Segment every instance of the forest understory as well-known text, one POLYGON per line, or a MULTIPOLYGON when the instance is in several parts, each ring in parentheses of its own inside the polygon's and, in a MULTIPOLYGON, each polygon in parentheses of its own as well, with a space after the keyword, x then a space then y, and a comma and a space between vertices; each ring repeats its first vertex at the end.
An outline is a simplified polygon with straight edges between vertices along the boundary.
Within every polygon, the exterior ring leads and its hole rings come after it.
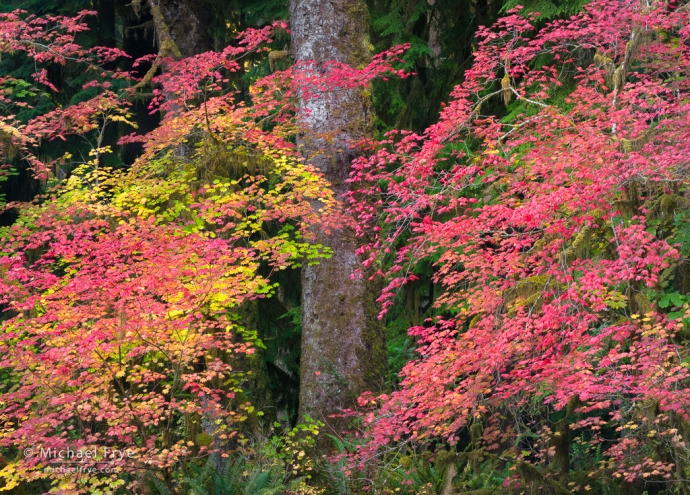
POLYGON ((690 495, 690 2, 683 0, 0 0, 0 492, 11 494, 260 495, 690 495))

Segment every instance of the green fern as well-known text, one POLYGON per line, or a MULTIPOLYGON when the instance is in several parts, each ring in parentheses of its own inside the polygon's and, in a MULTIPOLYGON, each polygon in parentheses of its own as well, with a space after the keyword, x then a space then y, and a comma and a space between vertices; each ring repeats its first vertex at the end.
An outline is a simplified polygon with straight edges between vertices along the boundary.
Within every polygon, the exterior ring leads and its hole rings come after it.
MULTIPOLYGON (((192 464, 186 466, 187 473, 177 481, 178 492, 191 495, 274 495, 285 493, 294 483, 284 483, 286 477, 282 466, 275 464, 265 465, 240 455, 229 458, 217 469, 218 459, 216 455, 211 455, 202 467, 192 464)), ((163 481, 154 475, 150 473, 147 478, 150 492, 160 495, 170 495, 170 491, 163 481)))

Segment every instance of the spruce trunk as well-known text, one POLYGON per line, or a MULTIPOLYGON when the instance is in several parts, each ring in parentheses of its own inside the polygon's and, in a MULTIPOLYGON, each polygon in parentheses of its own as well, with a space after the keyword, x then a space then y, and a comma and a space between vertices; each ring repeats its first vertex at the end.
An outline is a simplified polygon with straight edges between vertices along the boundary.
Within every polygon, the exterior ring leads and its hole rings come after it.
MULTIPOLYGON (((359 244, 352 230, 342 229, 328 235, 316 231, 316 242, 331 247, 333 256, 314 266, 304 266, 302 274, 302 341, 300 365, 300 419, 307 415, 329 424, 326 433, 339 435, 345 423, 329 417, 354 404, 354 399, 363 391, 380 389, 387 368, 383 327, 377 318, 376 291, 365 279, 352 280, 351 275, 362 265, 355 252, 359 244)), ((371 101, 367 89, 329 92, 316 99, 301 102, 303 132, 298 143, 305 158, 323 173, 339 197, 348 191, 347 179, 351 162, 360 153, 355 144, 356 140, 370 134, 372 129, 371 101)), ((370 58, 368 33, 369 25, 366 3, 361 0, 290 0, 290 13, 292 36, 292 54, 298 67, 303 61, 316 61, 322 68, 324 63, 335 60, 356 67, 366 64, 370 58)))

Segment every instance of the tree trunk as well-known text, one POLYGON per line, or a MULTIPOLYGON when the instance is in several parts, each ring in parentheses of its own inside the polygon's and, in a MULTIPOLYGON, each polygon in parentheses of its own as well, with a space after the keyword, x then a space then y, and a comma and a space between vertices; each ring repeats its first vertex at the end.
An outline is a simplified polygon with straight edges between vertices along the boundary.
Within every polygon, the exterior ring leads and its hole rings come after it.
POLYGON ((156 0, 165 23, 168 27, 170 35, 174 41, 183 57, 189 57, 212 49, 212 39, 209 32, 211 23, 211 6, 207 0, 156 0))
POLYGON ((440 42, 441 30, 439 24, 439 20, 440 13, 436 5, 436 0, 428 0, 428 4, 432 7, 427 16, 428 30, 428 45, 432 53, 431 57, 431 63, 434 67, 438 67, 440 64, 441 60, 440 60, 442 49, 440 42))
MULTIPOLYGON (((302 274, 302 347, 300 362, 300 419, 307 415, 330 424, 326 434, 339 433, 345 422, 328 417, 353 404, 357 395, 368 390, 379 390, 386 372, 386 357, 383 327, 377 318, 376 290, 364 280, 351 280, 351 275, 362 265, 355 253, 358 243, 352 231, 345 229, 327 235, 316 231, 317 242, 330 247, 333 251, 332 257, 315 266, 304 266, 302 274)), ((369 92, 360 90, 329 92, 318 99, 301 102, 304 132, 298 141, 301 151, 310 163, 319 169, 331 183, 336 194, 340 196, 348 190, 346 182, 351 162, 359 153, 354 144, 355 140, 371 133, 372 123, 369 92)), ((322 64, 333 59, 357 67, 370 60, 368 32, 368 13, 365 0, 290 0, 290 13, 292 36, 292 54, 296 63, 312 60, 322 64)))

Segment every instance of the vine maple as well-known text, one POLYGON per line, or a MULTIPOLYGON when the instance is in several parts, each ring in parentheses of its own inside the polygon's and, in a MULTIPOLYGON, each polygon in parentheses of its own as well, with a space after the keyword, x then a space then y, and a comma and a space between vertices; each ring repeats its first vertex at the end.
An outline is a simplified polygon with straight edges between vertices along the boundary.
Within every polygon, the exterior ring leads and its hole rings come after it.
POLYGON ((82 17, 40 19, 19 11, 3 16, 3 46, 23 51, 37 63, 36 82, 54 90, 42 65, 71 61, 99 71, 89 86, 97 90, 96 96, 20 123, 11 113, 3 117, 7 139, 1 150, 12 160, 15 147, 40 178, 52 177, 59 166, 72 171, 69 177, 34 204, 7 204, 20 212, 14 225, 1 228, 0 299, 5 311, 0 342, 2 375, 0 444, 6 459, 0 473, 5 482, 1 490, 10 490, 22 482, 47 479, 57 493, 95 493, 119 488, 141 489, 143 472, 153 472, 167 483, 178 462, 216 452, 238 441, 238 426, 254 408, 236 399, 243 373, 237 362, 260 346, 255 329, 241 327, 240 307, 247 302, 272 295, 276 285, 269 278, 273 271, 317 262, 330 251, 310 241, 316 228, 327 231, 340 225, 337 203, 322 175, 303 163, 292 143, 300 125, 295 111, 298 98, 319 98, 323 92, 365 85, 373 78, 397 72, 391 64, 403 48, 392 49, 359 69, 336 63, 323 68, 309 64, 274 73, 254 83, 252 105, 240 102, 225 75, 240 68, 238 59, 253 51, 266 50, 273 30, 286 28, 284 23, 242 33, 235 46, 182 59, 161 55, 153 63, 164 72, 137 80, 134 74, 100 68, 125 53, 101 48, 86 50, 75 43, 75 34, 85 29, 82 17), (113 150, 102 141, 107 126, 119 123, 132 125, 130 102, 147 83, 154 86, 151 112, 164 112, 160 125, 148 134, 123 136, 120 143, 143 142, 145 151, 131 168, 116 171, 103 166, 103 157, 113 150), (91 476, 87 470, 68 477, 47 469, 61 459, 22 455, 25 448, 41 451, 92 451, 98 454, 82 461, 81 468, 113 468, 103 476, 91 476), (89 158, 80 163, 69 154, 49 163, 38 158, 41 140, 65 139, 69 135, 85 137, 90 144, 89 158), (107 457, 113 451, 128 452, 126 459, 107 457), (268 267, 269 276, 259 275, 259 267, 268 267))
MULTIPOLYGON (((362 397, 368 441, 356 459, 362 463, 391 442, 420 445, 442 438, 461 451, 511 463, 517 471, 505 484, 555 494, 577 484, 570 470, 571 433, 586 439, 586 446, 603 449, 603 463, 589 467, 591 481, 612 476, 630 482, 663 482, 673 477, 683 487, 688 457, 683 431, 690 405, 687 343, 687 305, 680 301, 676 313, 666 314, 673 280, 682 278, 687 247, 679 234, 687 205, 690 41, 687 5, 656 2, 594 0, 579 15, 553 21, 538 30, 517 9, 490 28, 480 28, 478 49, 464 83, 456 87, 438 122, 421 135, 394 131, 374 147, 372 157, 358 159, 351 179, 360 189, 350 197, 350 210, 358 217, 361 235, 370 241, 360 252, 389 282, 380 299, 388 309, 399 289, 416 278, 414 268, 422 259, 434 263, 433 279, 443 290, 434 303, 439 315, 408 331, 419 341, 419 358, 404 366, 400 389, 388 395, 362 397), (502 118, 483 111, 502 100, 508 110, 502 118)), ((468 453, 458 453, 458 460, 469 460, 468 453)))

